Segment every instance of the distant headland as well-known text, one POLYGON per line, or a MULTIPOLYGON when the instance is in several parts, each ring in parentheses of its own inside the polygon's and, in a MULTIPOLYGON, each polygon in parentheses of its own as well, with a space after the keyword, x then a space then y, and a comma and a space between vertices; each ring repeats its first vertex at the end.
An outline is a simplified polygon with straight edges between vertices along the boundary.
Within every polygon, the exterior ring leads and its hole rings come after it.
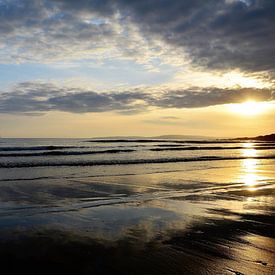
POLYGON ((260 141, 275 142, 275 134, 273 133, 274 134, 264 135, 253 137, 246 137, 236 138, 233 140, 255 140, 260 141))

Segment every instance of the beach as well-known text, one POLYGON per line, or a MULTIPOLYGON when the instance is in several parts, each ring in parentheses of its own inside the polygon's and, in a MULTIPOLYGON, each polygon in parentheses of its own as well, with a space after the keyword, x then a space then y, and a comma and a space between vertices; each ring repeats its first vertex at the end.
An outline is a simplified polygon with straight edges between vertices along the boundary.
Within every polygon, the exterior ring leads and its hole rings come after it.
POLYGON ((275 221, 274 217, 275 157, 275 144, 271 142, 252 140, 219 140, 123 139, 1 139, 0 148, 0 261, 3 268, 7 268, 10 274, 26 271, 30 274, 210 274, 275 274, 275 221))

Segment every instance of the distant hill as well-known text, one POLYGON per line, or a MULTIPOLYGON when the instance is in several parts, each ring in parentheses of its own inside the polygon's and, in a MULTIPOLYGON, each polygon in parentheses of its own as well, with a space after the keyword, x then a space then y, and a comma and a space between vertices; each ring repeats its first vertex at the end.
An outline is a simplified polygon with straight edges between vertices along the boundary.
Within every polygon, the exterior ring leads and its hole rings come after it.
POLYGON ((139 136, 117 136, 101 137, 97 137, 91 138, 92 140, 95 139, 99 139, 103 140, 107 139, 118 140, 116 139, 122 140, 126 140, 124 139, 130 140, 143 139, 141 140, 159 139, 157 140, 166 139, 177 139, 192 140, 211 139, 211 137, 201 136, 183 135, 162 135, 158 136, 153 136, 149 137, 139 136))
POLYGON ((159 136, 152 137, 150 138, 157 139, 191 139, 195 140, 200 139, 211 139, 212 137, 201 136, 185 135, 161 135, 159 136))
POLYGON ((269 135, 265 135, 254 137, 246 137, 236 138, 236 140, 255 140, 262 141, 275 142, 275 134, 271 134, 269 135))

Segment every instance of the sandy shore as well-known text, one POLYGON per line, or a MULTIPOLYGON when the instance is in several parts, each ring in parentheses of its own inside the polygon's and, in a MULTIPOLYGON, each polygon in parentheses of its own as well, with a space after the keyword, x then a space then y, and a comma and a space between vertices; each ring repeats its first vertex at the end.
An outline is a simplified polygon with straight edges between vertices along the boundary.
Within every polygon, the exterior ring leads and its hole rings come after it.
POLYGON ((239 163, 233 162, 210 168, 198 166, 195 173, 192 169, 184 171, 117 176, 106 176, 61 180, 54 179, 16 180, 2 181, 0 188, 1 207, 0 212, 0 261, 2 269, 8 270, 8 274, 17 274, 25 271, 29 274, 239 274, 275 274, 275 252, 274 165, 268 160, 265 165, 257 166, 257 178, 253 179, 239 163))
MULTIPOLYGON (((99 239, 94 239, 87 235, 74 232, 49 230, 6 233, 5 240, 2 239, 0 245, 1 267, 9 270, 9 274, 21 273, 24 269, 29 274, 98 274, 240 274, 274 274, 275 237, 274 216, 260 215, 242 216, 240 220, 216 220, 212 219, 206 220, 204 224, 197 224, 185 231, 168 232, 164 235, 159 235, 148 241, 143 238, 147 233, 140 228, 132 231, 127 237, 114 241, 99 239)), ((233 214, 224 212, 224 216, 233 214)))

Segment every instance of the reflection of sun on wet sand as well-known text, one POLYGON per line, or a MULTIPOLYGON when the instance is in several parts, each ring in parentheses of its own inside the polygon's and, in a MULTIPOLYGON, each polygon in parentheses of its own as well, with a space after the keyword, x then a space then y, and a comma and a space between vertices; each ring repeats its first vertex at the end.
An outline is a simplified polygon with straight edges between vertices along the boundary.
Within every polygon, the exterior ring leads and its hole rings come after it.
MULTIPOLYGON (((244 159, 243 162, 243 166, 244 170, 243 172, 242 179, 245 185, 248 189, 250 191, 255 191, 258 183, 258 180, 260 180, 260 178, 257 174, 257 164, 258 160, 256 159, 244 159)), ((247 151, 243 154, 247 157, 247 153, 251 155, 256 156, 256 154, 252 151, 247 152, 247 151)), ((248 150, 252 150, 254 149, 250 149, 248 150)))
MULTIPOLYGON (((244 183, 247 187, 249 191, 254 191, 257 184, 257 159, 252 159, 248 158, 250 159, 243 159, 243 163, 242 165, 244 169, 242 177, 242 179, 244 183)), ((245 157, 255 157, 257 156, 257 152, 253 147, 253 143, 248 142, 243 145, 245 149, 242 150, 242 155, 245 157)))
POLYGON ((242 156, 246 158, 242 160, 242 164, 243 170, 242 172, 241 179, 248 190, 252 192, 262 188, 266 186, 265 185, 261 185, 262 181, 264 184, 264 180, 268 180, 266 176, 260 176, 259 174, 258 167, 260 163, 259 164, 259 159, 255 158, 255 157, 259 156, 257 155, 257 151, 254 147, 254 143, 248 142, 243 144, 244 149, 242 149, 242 156))
MULTIPOLYGON (((35 274, 222 274, 274 274, 275 237, 274 214, 274 159, 258 158, 269 152, 265 149, 257 150, 258 143, 242 141, 234 148, 219 150, 221 143, 213 149, 185 151, 156 151, 148 151, 150 155, 164 158, 170 155, 174 158, 181 154, 196 156, 206 156, 203 161, 160 163, 146 163, 138 165, 90 166, 38 168, 30 167, 27 178, 24 170, 6 169, 7 174, 0 185, 0 263, 3 269, 8 267, 11 273, 17 274, 23 270, 35 274), (28 178, 33 171, 46 174, 39 179, 35 173, 32 179, 28 178), (219 156, 216 161, 206 161, 209 156, 219 156), (25 173, 20 177, 19 172, 25 173)), ((158 150, 167 147, 157 143, 158 150)), ((175 144, 185 149, 185 145, 175 144)), ((144 143, 141 151, 144 155, 144 143)), ((114 157, 119 158, 119 154, 114 157)))

